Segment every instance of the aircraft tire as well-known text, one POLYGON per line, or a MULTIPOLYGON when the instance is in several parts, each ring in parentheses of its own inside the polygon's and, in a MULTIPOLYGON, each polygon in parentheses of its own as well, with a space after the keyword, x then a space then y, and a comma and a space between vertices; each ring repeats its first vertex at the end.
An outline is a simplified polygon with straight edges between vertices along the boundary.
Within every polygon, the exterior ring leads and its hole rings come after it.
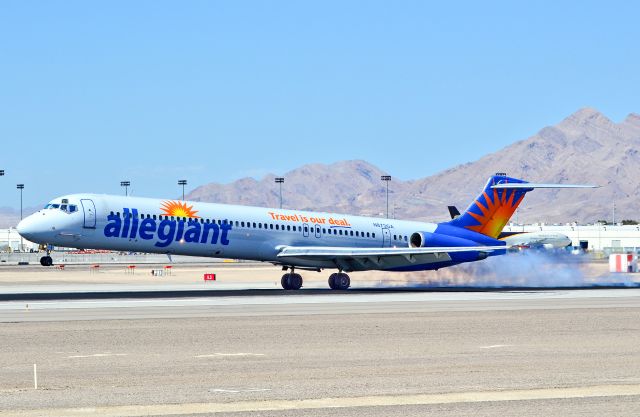
POLYGON ((43 256, 42 258, 41 256, 40 262, 42 266, 51 266, 53 265, 53 261, 51 256, 43 256))
POLYGON ((329 287, 334 290, 337 289, 335 285, 335 276, 338 274, 332 273, 329 278, 328 281, 329 287))
POLYGON ((282 276, 281 280, 281 284, 284 290, 297 290, 301 288, 303 283, 302 275, 294 273, 287 273, 282 276))
POLYGON ((350 277, 345 273, 338 273, 334 279, 334 281, 335 289, 342 290, 347 290, 350 286, 350 277))
POLYGON ((298 290, 302 287, 303 283, 303 279, 301 275, 296 273, 292 273, 291 276, 289 283, 290 283, 290 289, 294 290, 298 290))
POLYGON ((286 273, 288 274, 284 274, 281 279, 281 285, 284 290, 288 290, 292 289, 290 285, 290 274, 286 273))

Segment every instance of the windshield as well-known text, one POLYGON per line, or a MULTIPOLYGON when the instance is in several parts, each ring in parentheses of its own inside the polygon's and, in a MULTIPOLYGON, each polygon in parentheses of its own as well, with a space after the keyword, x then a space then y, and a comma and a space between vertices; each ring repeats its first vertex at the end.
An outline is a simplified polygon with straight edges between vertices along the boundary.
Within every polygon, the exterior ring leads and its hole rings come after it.
POLYGON ((62 204, 54 203, 50 203, 45 205, 44 209, 51 209, 60 210, 67 213, 73 213, 77 211, 78 211, 78 206, 74 204, 70 204, 66 203, 62 204))

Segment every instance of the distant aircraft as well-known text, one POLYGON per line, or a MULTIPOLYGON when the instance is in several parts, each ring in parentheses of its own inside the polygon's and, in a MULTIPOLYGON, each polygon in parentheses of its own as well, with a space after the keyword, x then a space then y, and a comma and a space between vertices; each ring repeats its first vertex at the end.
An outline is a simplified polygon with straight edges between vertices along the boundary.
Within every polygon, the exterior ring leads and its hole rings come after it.
POLYGON ((569 237, 561 233, 539 231, 537 232, 502 232, 499 239, 505 242, 509 247, 524 248, 533 248, 556 249, 564 248, 571 245, 572 241, 569 237))
MULTIPOLYGON (((527 248, 536 248, 553 249, 564 248, 571 245, 572 241, 569 237, 563 234, 555 232, 501 232, 498 237, 498 239, 504 241, 508 247, 527 248)), ((459 217, 460 213, 456 207, 457 206, 448 206, 449 213, 452 219, 459 217)))
MULTIPOLYGON (((585 185, 533 184, 500 173, 490 177, 483 191, 460 216, 448 222, 432 223, 354 216, 340 214, 243 206, 94 194, 74 194, 55 198, 41 210, 21 221, 17 227, 18 232, 29 241, 66 247, 144 252, 264 261, 279 265, 286 271, 281 280, 283 289, 300 289, 303 283, 302 277, 294 270, 338 269, 328 277, 331 289, 348 289, 351 280, 346 272, 370 270, 401 271, 433 270, 504 254, 508 246, 497 238, 526 193, 536 188, 578 188, 593 187, 585 185)), ((43 266, 50 266, 54 262, 48 253, 40 259, 43 266)))

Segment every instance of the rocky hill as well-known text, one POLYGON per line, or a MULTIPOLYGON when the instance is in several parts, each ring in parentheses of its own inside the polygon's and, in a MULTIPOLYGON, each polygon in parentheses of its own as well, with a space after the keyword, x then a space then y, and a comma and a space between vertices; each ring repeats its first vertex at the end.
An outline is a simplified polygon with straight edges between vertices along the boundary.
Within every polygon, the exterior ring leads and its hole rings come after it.
MULTIPOLYGON (((535 135, 473 162, 460 165, 426 178, 405 182, 394 179, 390 185, 390 211, 398 218, 430 220, 445 220, 448 215, 446 206, 453 203, 463 210, 480 191, 490 174, 501 171, 534 182, 589 183, 601 185, 599 189, 579 190, 539 190, 528 195, 517 214, 517 220, 521 222, 591 222, 601 219, 610 219, 614 200, 616 205, 616 218, 640 219, 636 208, 640 203, 640 114, 630 114, 623 122, 615 123, 595 109, 587 108, 578 111, 554 126, 545 127, 535 135)), ((385 189, 379 175, 394 175, 364 161, 356 160, 327 165, 317 164, 306 165, 286 173, 283 194, 285 208, 310 209, 368 215, 379 215, 385 212, 385 189)), ((192 200, 277 207, 279 203, 278 190, 272 174, 259 180, 244 178, 229 184, 208 184, 196 188, 187 197, 192 200)))

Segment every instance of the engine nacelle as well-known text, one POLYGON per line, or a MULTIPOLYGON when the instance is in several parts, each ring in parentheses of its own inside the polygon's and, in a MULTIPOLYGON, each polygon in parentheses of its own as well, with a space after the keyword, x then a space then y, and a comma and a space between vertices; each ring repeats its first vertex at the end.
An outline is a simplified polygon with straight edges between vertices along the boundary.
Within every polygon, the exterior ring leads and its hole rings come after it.
POLYGON ((448 247, 471 246, 479 246, 478 242, 445 234, 426 232, 415 232, 410 237, 409 243, 411 247, 448 247))

